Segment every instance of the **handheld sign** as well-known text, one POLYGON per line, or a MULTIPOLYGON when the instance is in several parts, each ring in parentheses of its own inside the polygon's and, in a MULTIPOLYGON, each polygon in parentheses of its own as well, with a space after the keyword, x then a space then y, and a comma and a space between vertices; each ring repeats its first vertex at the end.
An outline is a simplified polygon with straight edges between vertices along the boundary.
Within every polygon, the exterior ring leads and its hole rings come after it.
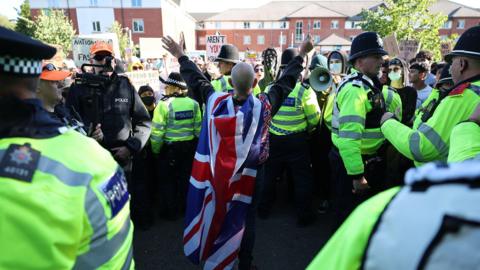
POLYGON ((418 52, 420 47, 420 45, 419 41, 415 40, 401 40, 399 44, 399 48, 400 54, 399 52, 399 57, 402 58, 407 61, 414 58, 418 52))
POLYGON ((211 36, 206 36, 206 55, 208 60, 212 62, 213 62, 219 53, 222 45, 226 44, 227 40, 225 35, 209 35, 211 36))
POLYGON ((383 40, 384 48, 388 53, 390 57, 395 57, 399 55, 400 53, 399 46, 395 34, 391 34, 391 35, 384 37, 383 40))
POLYGON ((117 58, 121 57, 119 47, 117 35, 113 33, 105 33, 101 34, 83 35, 75 36, 72 40, 72 48, 74 60, 77 67, 80 67, 82 64, 89 63, 90 57, 90 48, 96 41, 101 40, 113 45, 114 54, 117 58))

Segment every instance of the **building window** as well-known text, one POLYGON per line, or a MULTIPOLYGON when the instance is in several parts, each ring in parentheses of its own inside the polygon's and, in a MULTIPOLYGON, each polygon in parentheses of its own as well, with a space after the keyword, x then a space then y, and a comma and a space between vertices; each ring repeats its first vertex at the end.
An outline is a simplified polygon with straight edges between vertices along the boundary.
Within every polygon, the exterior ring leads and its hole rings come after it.
POLYGON ((295 41, 297 42, 301 42, 303 38, 303 23, 302 21, 298 21, 296 22, 295 35, 295 41))
POLYGON ((144 31, 144 23, 143 19, 133 19, 132 22, 133 26, 132 29, 133 27, 133 32, 138 32, 143 33, 144 31))
POLYGON ((281 35, 279 38, 279 44, 281 45, 285 45, 287 42, 287 37, 285 35, 281 35))
POLYGON ((465 27, 465 20, 458 20, 457 23, 457 27, 455 28, 460 29, 464 29, 465 27))
POLYGON ((316 44, 320 42, 321 40, 320 36, 318 35, 314 35, 314 44, 316 44))
POLYGON ((90 6, 98 6, 98 0, 90 0, 90 6))
POLYGON ((215 22, 215 29, 221 29, 221 22, 215 22))
POLYGON ((246 29, 250 29, 250 22, 244 22, 243 24, 243 28, 246 29))
POLYGON ((285 21, 281 22, 280 27, 282 29, 286 29, 287 27, 287 23, 288 22, 285 21))
POLYGON ((339 21, 337 20, 332 20, 331 23, 331 29, 338 29, 339 27, 339 21))
POLYGON ((92 24, 93 28, 93 32, 101 32, 100 21, 93 21, 92 24))
POLYGON ((245 35, 247 36, 244 36, 243 40, 243 44, 246 45, 252 44, 251 43, 251 37, 249 35, 245 35))
POLYGON ((265 44, 265 36, 263 35, 259 35, 257 38, 257 43, 258 45, 262 45, 265 44))
POLYGON ((313 29, 320 29, 321 27, 321 21, 317 20, 319 21, 314 21, 313 25, 313 29))
POLYGON ((132 7, 141 7, 142 5, 142 0, 132 0, 132 7))
POLYGON ((452 22, 451 20, 447 20, 446 23, 445 21, 442 27, 442 29, 451 29, 452 27, 452 22))
POLYGON ((258 27, 258 29, 264 29, 264 22, 259 22, 258 27))

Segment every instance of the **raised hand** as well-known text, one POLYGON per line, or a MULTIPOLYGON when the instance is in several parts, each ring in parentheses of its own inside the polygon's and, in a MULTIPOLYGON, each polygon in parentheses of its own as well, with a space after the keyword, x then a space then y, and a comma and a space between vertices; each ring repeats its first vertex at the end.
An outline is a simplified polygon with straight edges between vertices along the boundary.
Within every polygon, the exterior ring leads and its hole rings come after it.
POLYGON ((313 49, 313 40, 310 34, 308 34, 305 39, 300 46, 299 52, 300 56, 304 57, 307 54, 313 49))
POLYGON ((166 37, 162 37, 163 46, 162 47, 175 57, 178 59, 179 58, 185 55, 182 45, 184 44, 184 41, 182 37, 179 43, 178 43, 174 41, 172 37, 168 36, 166 37))

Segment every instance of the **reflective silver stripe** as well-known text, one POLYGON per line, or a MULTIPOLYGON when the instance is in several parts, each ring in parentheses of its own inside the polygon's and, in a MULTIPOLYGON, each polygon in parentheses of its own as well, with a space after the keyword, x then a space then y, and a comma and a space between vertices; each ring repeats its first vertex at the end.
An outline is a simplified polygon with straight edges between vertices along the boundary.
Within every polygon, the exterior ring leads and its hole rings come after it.
POLYGON ((181 129, 185 129, 185 128, 189 129, 193 129, 194 128, 194 124, 192 121, 191 123, 185 124, 174 124, 170 126, 169 126, 166 128, 176 130, 181 129))
POLYGON ((163 129, 165 126, 165 124, 160 124, 153 122, 152 123, 152 128, 159 129, 163 129))
POLYGON ((181 132, 177 133, 171 132, 167 132, 165 135, 165 137, 172 138, 186 137, 190 136, 194 136, 193 131, 190 131, 186 132, 181 132))
POLYGON ((425 123, 421 123, 418 128, 418 132, 420 132, 428 139, 441 155, 445 155, 448 154, 448 147, 444 142, 440 135, 432 128, 426 124, 425 123))
POLYGON ((298 106, 302 104, 302 101, 304 93, 306 89, 302 86, 304 85, 302 85, 299 90, 297 97, 297 107, 301 107, 302 106, 298 106))
POLYGON ((122 227, 118 233, 113 236, 109 241, 107 238, 107 234, 102 235, 100 239, 91 238, 95 240, 90 244, 90 248, 87 253, 80 255, 77 259, 75 265, 73 269, 95 269, 99 267, 109 261, 118 251, 124 243, 127 238, 130 231, 131 223, 129 216, 125 221, 122 227))
POLYGON ((362 136, 362 138, 367 139, 383 139, 384 137, 383 133, 381 132, 371 132, 365 131, 362 136))
POLYGON ((157 142, 162 141, 163 139, 163 137, 151 134, 150 136, 150 140, 157 142))
POLYGON ((275 116, 299 116, 303 115, 303 113, 299 111, 283 111, 279 110, 275 116))
POLYGON ((131 266, 133 257, 133 245, 131 245, 128 252, 127 259, 126 259, 124 264, 122 268, 122 270, 129 270, 131 266))
POLYGON ((387 109, 388 109, 393 99, 393 91, 392 91, 388 89, 387 92, 387 98, 385 102, 386 104, 387 109))
POLYGON ((273 118, 272 123, 280 125, 290 126, 297 125, 301 124, 305 122, 305 119, 291 120, 280 120, 274 119, 273 118))
POLYGON ((340 138, 345 138, 356 139, 360 139, 362 138, 362 134, 357 132, 349 131, 339 131, 338 135, 339 135, 340 138))
POLYGON ((420 136, 418 132, 414 132, 411 136, 409 140, 409 148, 414 160, 422 162, 426 162, 425 161, 422 154, 420 150, 420 136))
POLYGON ((319 116, 319 113, 317 112, 314 113, 306 116, 307 120, 313 120, 319 116))
POLYGON ((174 111, 172 102, 170 102, 168 106, 168 117, 167 126, 172 125, 173 125, 174 121, 175 113, 174 111))
POLYGON ((340 125, 346 123, 358 123, 363 125, 364 127, 365 123, 365 118, 362 117, 357 115, 348 115, 340 117, 338 121, 340 125))

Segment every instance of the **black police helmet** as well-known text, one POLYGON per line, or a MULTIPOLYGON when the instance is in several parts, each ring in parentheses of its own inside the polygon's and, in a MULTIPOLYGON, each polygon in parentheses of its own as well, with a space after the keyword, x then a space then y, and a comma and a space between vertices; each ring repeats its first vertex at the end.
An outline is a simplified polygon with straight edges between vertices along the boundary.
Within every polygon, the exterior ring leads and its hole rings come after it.
POLYGON ((355 37, 352 42, 350 55, 348 61, 351 62, 360 57, 368 55, 388 55, 388 53, 384 50, 383 46, 383 42, 380 36, 375 32, 365 32, 355 37))
POLYGON ((445 56, 445 60, 450 63, 454 56, 463 56, 475 58, 480 58, 480 26, 476 26, 471 28, 470 28, 463 33, 460 37, 455 46, 451 52, 445 56))
POLYGON ((280 67, 284 67, 287 66, 290 61, 294 58, 300 54, 296 48, 288 48, 284 50, 281 56, 281 63, 280 67))
POLYGON ((228 44, 224 44, 221 48, 219 53, 215 60, 215 61, 219 61, 235 63, 235 64, 239 62, 239 54, 238 50, 234 45, 228 44))

